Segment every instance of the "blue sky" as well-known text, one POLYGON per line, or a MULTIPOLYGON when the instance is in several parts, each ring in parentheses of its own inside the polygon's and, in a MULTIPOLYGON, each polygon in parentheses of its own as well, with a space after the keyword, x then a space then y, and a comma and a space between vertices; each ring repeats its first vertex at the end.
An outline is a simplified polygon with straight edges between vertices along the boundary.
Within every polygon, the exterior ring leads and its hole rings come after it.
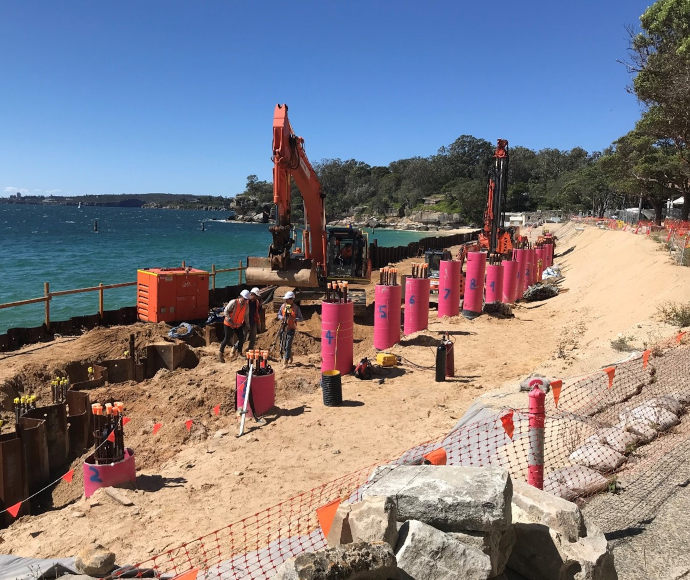
POLYGON ((544 148, 601 150, 633 127, 641 112, 635 97, 625 91, 632 78, 617 60, 627 58, 627 27, 637 27, 649 0, 580 0, 576 2, 532 1, 516 2, 328 0, 287 2, 226 0, 182 1, 169 0, 75 1, 2 0, 0 10, 0 196, 14 193, 66 195, 157 192, 233 195, 242 191, 250 173, 270 182, 272 119, 275 103, 288 103, 292 126, 304 139, 310 161, 353 158, 377 166, 413 156, 429 156, 464 133, 493 142, 500 137, 535 150, 544 148))

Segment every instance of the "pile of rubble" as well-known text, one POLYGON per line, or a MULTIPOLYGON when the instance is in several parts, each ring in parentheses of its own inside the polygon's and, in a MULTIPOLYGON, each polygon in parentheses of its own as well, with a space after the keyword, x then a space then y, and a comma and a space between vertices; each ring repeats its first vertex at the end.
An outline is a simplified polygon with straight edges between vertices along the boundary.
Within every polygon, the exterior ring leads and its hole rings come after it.
POLYGON ((579 509, 575 504, 511 479, 507 471, 500 468, 477 468, 457 466, 403 466, 378 468, 364 488, 361 501, 340 503, 327 535, 329 548, 317 552, 303 553, 282 563, 275 578, 279 579, 412 578, 431 580, 466 578, 471 579, 569 578, 607 580, 617 578, 612 553, 603 534, 593 526, 586 524, 579 509))

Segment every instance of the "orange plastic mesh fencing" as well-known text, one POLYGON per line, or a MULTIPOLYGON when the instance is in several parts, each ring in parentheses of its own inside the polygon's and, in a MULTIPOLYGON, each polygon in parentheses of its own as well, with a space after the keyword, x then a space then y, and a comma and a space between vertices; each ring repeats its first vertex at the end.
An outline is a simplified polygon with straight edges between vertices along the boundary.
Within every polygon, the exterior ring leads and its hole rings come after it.
MULTIPOLYGON (((420 463, 426 454, 441 447, 445 450, 448 465, 505 467, 515 479, 527 480, 528 463, 536 457, 531 448, 535 440, 530 434, 529 413, 526 409, 497 409, 481 408, 467 420, 463 420, 446 436, 414 447, 386 465, 367 467, 322 485, 139 564, 129 574, 175 577, 196 570, 196 578, 271 578, 281 563, 292 556, 326 547, 326 539, 321 529, 317 510, 335 501, 358 501, 366 487, 400 465, 420 463)), ((563 380, 557 408, 551 395, 546 397, 544 429, 544 490, 569 499, 595 493, 609 486, 609 475, 622 465, 632 450, 677 424, 677 416, 690 401, 690 346, 683 344, 688 339, 679 335, 652 349, 651 356, 638 354, 614 366, 612 371, 599 370, 584 377, 563 380)))

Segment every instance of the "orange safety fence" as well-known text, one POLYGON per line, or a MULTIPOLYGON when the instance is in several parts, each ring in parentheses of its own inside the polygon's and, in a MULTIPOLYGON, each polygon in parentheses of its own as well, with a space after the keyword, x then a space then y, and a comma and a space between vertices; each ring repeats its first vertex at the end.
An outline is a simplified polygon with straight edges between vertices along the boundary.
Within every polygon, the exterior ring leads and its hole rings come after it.
MULTIPOLYGON (((220 529, 139 563, 127 575, 155 575, 188 580, 218 578, 263 578, 273 576, 280 564, 292 556, 326 547, 326 536, 339 502, 360 500, 370 485, 400 465, 426 462, 479 467, 498 466, 506 468, 514 479, 527 480, 532 442, 527 409, 503 409, 481 408, 466 422, 461 421, 451 432, 441 438, 418 445, 385 465, 372 465, 319 486, 220 529)), ((685 333, 680 333, 650 350, 636 353, 629 359, 577 378, 551 380, 552 389, 546 400, 544 428, 544 489, 572 499, 601 490, 635 446, 615 449, 601 444, 602 438, 626 432, 620 425, 621 419, 670 396, 690 402, 690 347, 685 333), (575 474, 579 479, 574 489, 568 488, 568 480, 575 474)), ((659 414, 660 421, 669 417, 659 414)))

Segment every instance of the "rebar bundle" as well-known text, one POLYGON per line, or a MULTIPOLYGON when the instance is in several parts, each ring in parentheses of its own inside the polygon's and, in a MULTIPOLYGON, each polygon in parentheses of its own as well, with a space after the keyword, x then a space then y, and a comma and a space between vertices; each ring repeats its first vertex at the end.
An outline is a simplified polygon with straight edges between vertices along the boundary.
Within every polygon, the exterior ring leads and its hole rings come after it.
POLYGON ((92 404, 92 410, 94 421, 95 460, 97 464, 106 464, 118 462, 123 460, 125 451, 123 425, 124 403, 112 401, 103 405, 99 403, 92 404))
POLYGON ((398 285, 398 272, 397 268, 385 267, 380 270, 379 275, 379 285, 398 285))
POLYGON ((348 303, 348 286, 350 284, 346 281, 333 281, 326 284, 326 295, 325 302, 332 303, 348 303))

